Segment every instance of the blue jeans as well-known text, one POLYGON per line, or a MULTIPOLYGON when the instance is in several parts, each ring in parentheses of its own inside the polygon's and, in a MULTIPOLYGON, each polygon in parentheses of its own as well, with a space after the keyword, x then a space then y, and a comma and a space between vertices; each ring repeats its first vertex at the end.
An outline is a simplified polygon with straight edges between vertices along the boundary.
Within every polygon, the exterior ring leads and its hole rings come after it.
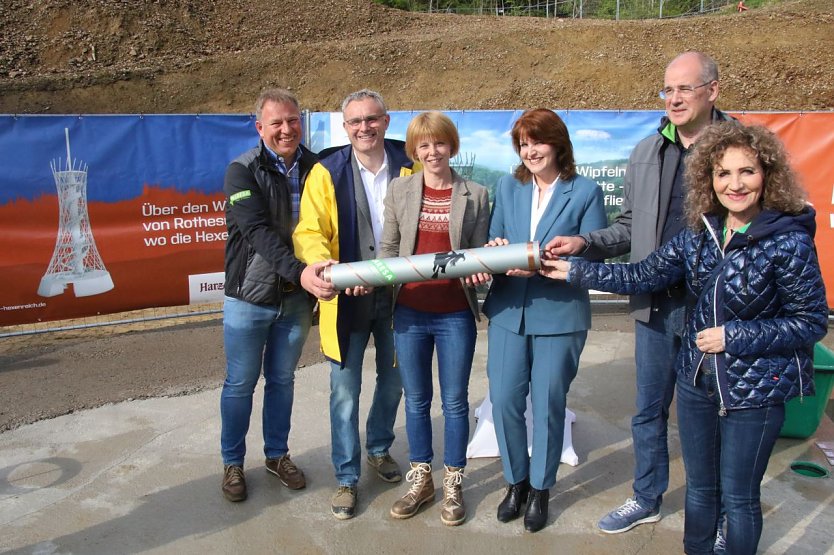
POLYGON ((431 410, 433 395, 432 357, 436 346, 442 411, 444 416, 444 465, 454 467, 466 467, 466 447, 469 437, 469 414, 468 387, 477 334, 474 317, 470 310, 447 313, 434 313, 415 310, 398 304, 394 314, 394 328, 397 357, 405 395, 406 430, 409 444, 409 461, 429 463, 433 460, 431 410))
POLYGON ((312 301, 304 291, 298 291, 284 296, 282 308, 261 306, 225 296, 223 317, 226 364, 226 378, 223 385, 220 404, 222 428, 221 433, 221 452, 224 464, 243 465, 246 452, 245 438, 248 431, 254 390, 263 367, 265 383, 262 415, 264 443, 264 452, 267 458, 279 458, 288 452, 287 442, 289 433, 294 393, 294 374, 312 322, 312 301))
POLYGON ((633 488, 635 498, 642 507, 650 510, 660 506, 669 481, 669 455, 667 441, 667 430, 670 408, 674 393, 676 377, 676 360, 681 344, 685 314, 685 308, 681 300, 665 299, 657 303, 658 311, 653 311, 649 323, 636 322, 635 338, 636 388, 636 413, 632 419, 632 431, 635 465, 633 488))
POLYGON ((330 411, 332 458, 336 478, 340 485, 355 486, 358 482, 361 472, 361 452, 358 422, 363 360, 369 338, 373 334, 376 354, 376 386, 366 425, 366 449, 368 454, 379 455, 387 453, 395 438, 393 429, 400 400, 402 396, 402 386, 399 374, 394 365, 394 349, 390 316, 377 318, 355 325, 350 335, 347 353, 343 354, 344 367, 336 362, 331 362, 330 384, 330 411))
POLYGON ((681 380, 678 384, 678 422, 687 483, 685 509, 684 550, 689 554, 712 553, 722 501, 726 511, 727 533, 727 552, 736 555, 752 554, 756 552, 762 529, 762 516, 760 500, 760 487, 771 454, 784 420, 785 410, 782 404, 769 407, 728 411, 727 416, 718 416, 719 402, 715 375, 699 376, 696 386, 681 380))

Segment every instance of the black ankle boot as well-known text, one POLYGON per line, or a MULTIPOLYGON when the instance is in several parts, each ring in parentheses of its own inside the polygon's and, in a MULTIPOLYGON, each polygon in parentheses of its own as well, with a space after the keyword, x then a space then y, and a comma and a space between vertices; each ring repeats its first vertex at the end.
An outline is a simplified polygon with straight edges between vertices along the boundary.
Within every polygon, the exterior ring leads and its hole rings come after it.
POLYGON ((529 496, 527 502, 527 507, 524 518, 524 526, 527 531, 532 532, 536 532, 542 529, 546 524, 548 513, 549 489, 540 490, 530 487, 529 496))
POLYGON ((522 504, 526 501, 529 489, 529 481, 526 479, 515 484, 508 485, 506 493, 504 498, 498 507, 497 514, 497 519, 501 522, 509 522, 519 516, 522 504))

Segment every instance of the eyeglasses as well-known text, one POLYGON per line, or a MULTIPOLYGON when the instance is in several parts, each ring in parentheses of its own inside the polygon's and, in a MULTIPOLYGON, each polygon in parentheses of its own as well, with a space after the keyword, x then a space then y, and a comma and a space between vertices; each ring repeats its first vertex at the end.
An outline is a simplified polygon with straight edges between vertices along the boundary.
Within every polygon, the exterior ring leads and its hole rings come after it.
POLYGON ((690 98, 695 95, 695 90, 709 85, 714 81, 708 81, 708 82, 695 86, 688 86, 686 85, 674 88, 672 87, 666 87, 659 91, 659 98, 664 99, 671 98, 676 91, 677 91, 680 96, 684 98, 690 98))
POLYGON ((353 118, 345 121, 346 125, 351 128, 356 128, 360 127, 363 122, 367 123, 369 127, 374 127, 380 124, 381 120, 385 117, 385 114, 380 114, 376 115, 370 115, 365 117, 359 118, 353 118))

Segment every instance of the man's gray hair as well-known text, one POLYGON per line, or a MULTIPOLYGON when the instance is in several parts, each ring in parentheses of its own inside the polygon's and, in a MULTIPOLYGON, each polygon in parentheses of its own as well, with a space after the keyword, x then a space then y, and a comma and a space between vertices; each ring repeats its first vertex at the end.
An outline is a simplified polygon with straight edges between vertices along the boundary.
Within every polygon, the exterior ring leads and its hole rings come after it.
POLYGON ((266 102, 289 103, 295 106, 300 111, 299 103, 295 95, 287 89, 279 88, 267 88, 262 91, 256 101, 255 108, 256 120, 260 121, 263 107, 266 102))
POLYGON ((699 51, 687 51, 675 57, 667 66, 667 67, 679 59, 685 56, 695 56, 699 61, 701 68, 701 78, 704 83, 707 83, 719 80, 719 75, 718 64, 711 56, 699 51))
POLYGON ((702 69, 702 78, 704 82, 719 81, 719 71, 717 62, 710 56, 701 52, 695 52, 701 63, 702 69))
POLYGON ((347 96, 342 103, 341 110, 343 113, 351 102, 363 100, 367 98, 374 99, 380 107, 384 113, 387 113, 387 108, 381 95, 377 92, 366 88, 352 93, 347 96))

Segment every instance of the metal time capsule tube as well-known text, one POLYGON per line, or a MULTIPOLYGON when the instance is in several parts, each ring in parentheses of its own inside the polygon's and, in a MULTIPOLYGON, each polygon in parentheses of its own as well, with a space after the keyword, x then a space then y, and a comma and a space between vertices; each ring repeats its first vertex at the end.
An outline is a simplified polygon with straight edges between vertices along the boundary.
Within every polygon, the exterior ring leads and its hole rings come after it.
POLYGON ((494 247, 486 247, 445 252, 335 264, 324 269, 323 277, 339 290, 343 290, 358 286, 373 287, 413 282, 466 277, 478 273, 500 274, 514 268, 538 270, 541 265, 539 243, 535 241, 494 247))

